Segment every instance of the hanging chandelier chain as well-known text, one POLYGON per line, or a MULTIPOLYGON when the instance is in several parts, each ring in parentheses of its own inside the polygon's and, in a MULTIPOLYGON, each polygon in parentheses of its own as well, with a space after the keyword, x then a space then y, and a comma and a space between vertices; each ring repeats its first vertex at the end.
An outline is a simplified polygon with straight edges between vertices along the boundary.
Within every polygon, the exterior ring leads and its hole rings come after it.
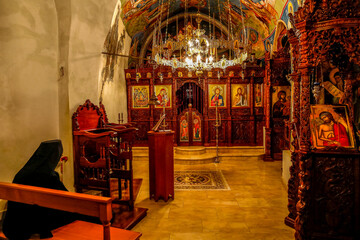
POLYGON ((168 0, 168 7, 167 14, 166 25, 166 29, 165 38, 167 42, 168 39, 168 27, 169 13, 171 4, 171 0, 168 0))
POLYGON ((211 35, 212 31, 211 30, 211 21, 210 6, 210 0, 208 0, 208 4, 209 18, 209 31, 208 29, 209 35, 210 40, 212 36, 211 35))
MULTIPOLYGON (((220 4, 219 0, 218 1, 218 7, 219 19, 221 25, 222 23, 222 21, 220 8, 220 4)), ((222 35, 222 31, 220 27, 221 37, 222 35)))
MULTIPOLYGON (((206 32, 206 22, 203 29, 200 23, 207 17, 201 16, 200 9, 200 5, 197 5, 197 10, 196 19, 197 27, 188 22, 188 0, 185 0, 184 19, 184 33, 177 28, 176 42, 169 37, 169 20, 171 0, 167 0, 167 7, 165 37, 163 37, 161 26, 162 18, 161 14, 163 10, 165 0, 161 0, 160 12, 158 26, 158 33, 153 33, 158 35, 159 40, 154 42, 153 49, 153 56, 156 66, 168 66, 172 67, 173 71, 178 68, 185 68, 191 71, 202 72, 203 70, 208 71, 215 68, 220 68, 224 69, 230 66, 239 65, 247 60, 249 48, 245 40, 240 43, 238 39, 234 39, 231 11, 231 4, 229 0, 224 4, 225 8, 227 3, 229 10, 228 14, 227 35, 224 39, 222 27, 218 27, 220 34, 220 39, 216 39, 216 34, 215 17, 211 18, 211 4, 208 0, 208 35, 206 32), (218 61, 218 49, 229 50, 228 58, 224 56, 218 61), (213 20, 213 32, 210 26, 213 20)), ((220 24, 222 24, 220 1, 218 0, 218 7, 220 24)), ((242 18, 243 28, 245 30, 244 18, 242 18)), ((246 38, 246 33, 243 38, 246 38)), ((193 15, 190 15, 191 19, 193 15)))
POLYGON ((185 0, 185 22, 184 20, 185 33, 188 34, 186 26, 187 26, 188 19, 187 14, 187 0, 185 0))
POLYGON ((243 11, 242 4, 241 0, 239 0, 240 6, 240 10, 242 22, 243 32, 243 42, 245 45, 247 41, 246 40, 246 30, 245 26, 244 15, 243 11))
POLYGON ((232 19, 231 12, 231 8, 230 1, 228 0, 229 12, 229 19, 230 31, 230 35, 232 41, 234 39, 233 34, 232 19))

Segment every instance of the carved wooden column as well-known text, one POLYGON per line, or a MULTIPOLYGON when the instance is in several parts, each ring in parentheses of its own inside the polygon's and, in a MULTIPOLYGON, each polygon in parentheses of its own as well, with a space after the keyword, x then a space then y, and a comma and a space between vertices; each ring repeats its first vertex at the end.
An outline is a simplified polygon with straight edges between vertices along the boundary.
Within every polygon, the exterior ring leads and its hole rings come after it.
MULTIPOLYGON (((228 96, 227 99, 227 123, 226 121, 227 127, 227 145, 230 146, 231 146, 231 142, 232 136, 231 132, 232 128, 231 123, 231 89, 230 78, 228 75, 227 80, 227 90, 229 98, 228 96)), ((255 134, 254 135, 255 137, 255 134)))
POLYGON ((209 125, 208 108, 208 89, 205 88, 208 86, 208 79, 206 76, 203 82, 204 96, 203 112, 204 120, 204 132, 203 130, 204 136, 204 146, 209 146, 209 125))
POLYGON ((271 102, 271 83, 270 79, 271 75, 270 62, 270 54, 268 51, 265 55, 265 75, 264 82, 265 88, 264 109, 266 118, 265 123, 265 144, 264 148, 265 152, 263 161, 271 161, 273 160, 271 156, 271 131, 270 124, 271 106, 270 108, 271 102))
MULTIPOLYGON (((150 105, 150 130, 154 125, 154 111, 155 105, 150 105)), ((154 93, 154 87, 155 77, 155 73, 154 75, 153 73, 152 78, 150 78, 150 99, 153 95, 154 93)))
POLYGON ((291 152, 291 161, 292 165, 290 167, 290 177, 288 181, 288 207, 289 213, 285 220, 285 224, 293 228, 295 227, 295 220, 297 215, 296 206, 298 199, 297 195, 299 182, 298 177, 299 166, 298 161, 299 140, 300 114, 300 74, 296 71, 298 71, 298 64, 297 66, 299 55, 299 44, 297 36, 296 36, 293 28, 288 33, 289 37, 289 41, 291 45, 291 57, 292 73, 290 76, 292 83, 293 87, 292 92, 293 92, 292 107, 292 123, 291 121, 292 138, 293 138, 291 143, 292 147, 291 152))
POLYGON ((179 138, 179 131, 176 128, 178 127, 177 120, 177 107, 176 96, 177 86, 177 82, 174 76, 172 75, 171 74, 172 82, 172 101, 173 103, 172 107, 173 117, 173 128, 172 130, 176 133, 178 133, 178 134, 174 134, 174 139, 173 137, 174 142, 174 146, 177 146, 177 141, 179 138))
POLYGON ((290 227, 294 228, 295 219, 297 215, 296 206, 298 199, 297 195, 298 191, 298 161, 299 139, 298 139, 300 112, 300 74, 294 73, 290 75, 293 85, 293 104, 292 108, 293 118, 291 126, 293 139, 291 143, 293 147, 291 151, 291 161, 292 165, 290 167, 290 177, 288 181, 288 206, 289 214, 285 219, 285 223, 290 227))
POLYGON ((132 102, 131 88, 130 81, 132 81, 128 78, 126 79, 127 85, 127 97, 128 95, 127 100, 128 100, 127 103, 128 119, 128 123, 131 123, 132 120, 131 115, 131 104, 132 106, 131 100, 132 102))
POLYGON ((353 74, 349 73, 345 75, 344 86, 344 98, 346 99, 344 103, 342 104, 346 104, 348 107, 349 111, 350 119, 354 119, 353 99, 353 94, 352 79, 352 75, 353 74))
MULTIPOLYGON (((255 124, 254 107, 254 81, 255 71, 251 71, 250 86, 250 117, 251 125, 254 129, 254 133, 257 131, 255 131, 256 127, 255 124)), ((252 136, 251 143, 254 145, 256 145, 256 134, 254 134, 252 136)))
POLYGON ((301 76, 300 112, 300 140, 299 163, 299 176, 298 199, 296 207, 297 211, 297 216, 295 222, 295 238, 301 240, 308 239, 306 228, 307 227, 308 215, 309 192, 311 176, 310 170, 311 166, 310 149, 310 140, 311 136, 310 129, 310 68, 308 60, 308 32, 306 28, 306 22, 302 22, 298 27, 301 32, 300 39, 300 57, 301 59, 299 69, 301 76))

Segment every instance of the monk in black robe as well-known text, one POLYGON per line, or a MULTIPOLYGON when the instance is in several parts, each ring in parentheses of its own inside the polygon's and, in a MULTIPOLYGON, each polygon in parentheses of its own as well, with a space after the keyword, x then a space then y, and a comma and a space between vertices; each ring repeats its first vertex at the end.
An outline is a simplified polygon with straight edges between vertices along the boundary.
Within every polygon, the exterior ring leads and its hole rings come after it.
MULTIPOLYGON (((45 238, 52 237, 51 230, 67 224, 75 220, 75 214, 57 210, 31 205, 9 201, 3 224, 3 231, 7 238, 18 240, 29 239, 34 234, 39 234, 41 238, 45 238)), ((68 191, 60 180, 59 175, 54 169, 55 169, 61 157, 63 151, 61 141, 59 140, 54 140, 50 141, 42 142, 31 158, 25 165, 16 175, 12 183, 14 183, 47 188, 68 191)))

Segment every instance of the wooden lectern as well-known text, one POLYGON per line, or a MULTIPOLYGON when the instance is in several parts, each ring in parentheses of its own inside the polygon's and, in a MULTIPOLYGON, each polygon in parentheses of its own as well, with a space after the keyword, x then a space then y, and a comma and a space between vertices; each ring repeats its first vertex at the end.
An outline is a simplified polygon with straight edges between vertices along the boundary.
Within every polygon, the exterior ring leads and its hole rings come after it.
POLYGON ((160 198, 167 202, 169 198, 174 199, 174 160, 173 145, 174 131, 167 130, 169 131, 161 131, 157 132, 151 131, 148 132, 149 152, 149 170, 150 192, 150 199, 154 198, 156 202, 160 198))

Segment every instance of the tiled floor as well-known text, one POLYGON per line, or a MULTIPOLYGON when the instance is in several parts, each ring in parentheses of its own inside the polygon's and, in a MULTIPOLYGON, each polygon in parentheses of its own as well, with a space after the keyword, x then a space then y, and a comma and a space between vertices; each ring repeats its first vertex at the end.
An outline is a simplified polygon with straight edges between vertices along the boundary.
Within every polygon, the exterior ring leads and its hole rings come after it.
POLYGON ((250 240, 265 240, 269 239, 280 240, 294 239, 294 230, 284 225, 284 219, 287 214, 287 192, 281 180, 281 162, 264 162, 260 160, 227 160, 217 164, 181 165, 175 164, 175 170, 208 170, 221 169, 231 189, 230 191, 175 191, 175 200, 169 202, 149 200, 149 190, 148 161, 135 160, 134 165, 134 177, 143 179, 143 183, 135 206, 148 208, 148 215, 131 230, 142 232, 142 240, 197 240, 202 239, 211 240, 215 239, 220 240, 230 239, 239 240, 243 239, 250 240))

